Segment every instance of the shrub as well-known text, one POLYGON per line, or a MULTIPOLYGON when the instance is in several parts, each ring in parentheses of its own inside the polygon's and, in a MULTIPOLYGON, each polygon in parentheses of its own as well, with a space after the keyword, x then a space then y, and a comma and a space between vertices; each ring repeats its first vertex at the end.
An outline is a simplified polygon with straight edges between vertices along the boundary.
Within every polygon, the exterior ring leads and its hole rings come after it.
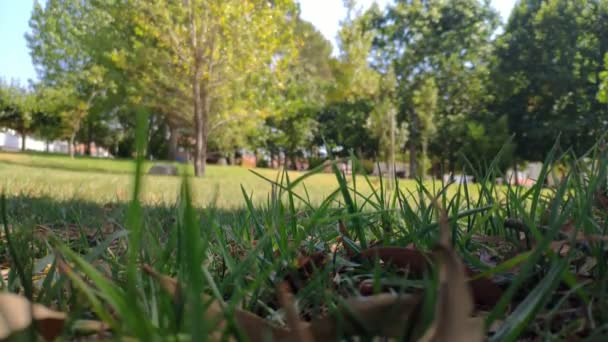
POLYGON ((308 170, 313 169, 324 163, 327 159, 328 158, 311 157, 309 158, 308 159, 308 163, 309 165, 308 170))

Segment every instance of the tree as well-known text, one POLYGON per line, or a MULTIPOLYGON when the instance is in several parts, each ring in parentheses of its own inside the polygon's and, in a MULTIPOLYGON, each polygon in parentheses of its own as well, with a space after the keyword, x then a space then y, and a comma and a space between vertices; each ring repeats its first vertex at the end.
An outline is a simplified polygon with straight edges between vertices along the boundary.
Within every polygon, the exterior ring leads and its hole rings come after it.
POLYGON ((421 130, 425 128, 418 123, 419 115, 415 112, 416 106, 415 95, 422 79, 434 78, 437 94, 435 123, 439 132, 436 136, 443 148, 439 156, 440 161, 447 162, 451 171, 456 167, 457 152, 463 147, 463 137, 459 135, 450 135, 457 132, 449 128, 455 120, 467 120, 468 114, 478 112, 484 107, 488 94, 485 90, 488 80, 491 49, 491 36, 497 26, 497 16, 487 2, 482 3, 476 0, 462 0, 446 2, 438 1, 411 1, 401 0, 388 7, 384 13, 375 12, 374 27, 377 32, 372 53, 377 68, 385 69, 392 64, 398 81, 399 119, 409 121, 409 143, 412 176, 417 174, 416 154, 422 147, 421 130))
POLYGON ((16 83, 8 84, 0 81, 0 125, 14 130, 21 135, 21 150, 26 151, 26 141, 27 135, 35 131, 35 114, 38 110, 38 102, 36 96, 32 91, 20 86, 16 83))
MULTIPOLYGON (((416 129, 411 130, 418 133, 422 153, 423 161, 427 154, 429 141, 434 135, 436 131, 436 118, 435 116, 437 108, 437 87, 432 77, 423 77, 415 87, 412 96, 412 104, 413 108, 410 112, 410 125, 417 125, 416 129)), ((426 167, 418 168, 416 145, 410 142, 410 175, 417 176, 425 177, 426 167)))
POLYGON ((361 158, 374 156, 378 150, 379 138, 380 134, 369 129, 369 119, 376 104, 381 75, 375 70, 370 67, 369 58, 375 33, 370 28, 370 15, 358 8, 355 1, 344 1, 347 12, 346 18, 342 20, 338 36, 339 56, 331 61, 332 74, 335 79, 334 85, 329 89, 327 97, 327 104, 318 115, 319 129, 316 139, 317 144, 327 144, 327 147, 339 155, 348 155, 352 150, 361 158))
POLYGON ((154 1, 141 1, 128 3, 134 7, 134 32, 139 38, 136 42, 141 45, 152 42, 160 53, 149 56, 139 54, 145 62, 138 64, 151 66, 143 70, 167 70, 163 75, 169 77, 170 82, 166 82, 170 89, 190 89, 192 105, 192 121, 195 139, 194 167, 196 176, 204 175, 210 124, 219 113, 227 109, 221 107, 218 99, 231 96, 231 90, 235 88, 235 83, 245 87, 249 76, 271 67, 279 46, 285 44, 291 36, 289 13, 293 14, 294 8, 292 0, 274 1, 270 4, 266 1, 208 0, 194 0, 178 2, 154 1), (189 82, 188 87, 184 87, 184 81, 189 82), (166 66, 161 69, 159 65, 166 66))
POLYGON ((291 162, 292 169, 296 167, 296 159, 300 156, 302 151, 308 148, 312 144, 317 126, 316 118, 319 111, 324 106, 327 87, 333 79, 330 65, 331 51, 331 45, 312 24, 298 18, 296 22, 295 33, 297 57, 288 62, 285 79, 276 91, 274 99, 275 105, 274 114, 267 119, 267 125, 277 133, 268 137, 274 141, 268 143, 283 149, 291 162))
MULTIPOLYGON (((376 104, 368 120, 368 128, 371 132, 379 141, 380 157, 384 157, 386 163, 389 167, 389 172, 393 172, 395 168, 395 160, 396 148, 403 146, 407 138, 407 126, 405 122, 398 123, 397 115, 398 113, 396 103, 396 78, 391 68, 381 81, 376 104)), ((393 175, 390 179, 394 179, 393 175)))
POLYGON ((93 54, 96 37, 101 37, 96 34, 95 29, 108 25, 108 17, 97 11, 90 1, 68 0, 48 0, 44 8, 36 1, 29 23, 31 31, 26 37, 33 61, 37 69, 39 78, 44 86, 55 87, 67 92, 63 98, 64 105, 63 120, 70 129, 69 140, 70 154, 73 158, 73 146, 77 134, 95 102, 113 89, 114 85, 105 79, 106 69, 96 63, 97 60, 93 54))
POLYGON ((497 101, 496 111, 507 115, 510 130, 515 134, 518 156, 531 160, 541 160, 559 135, 561 143, 579 153, 585 152, 607 129, 608 109, 598 101, 597 94, 599 90, 604 55, 608 52, 608 0, 531 0, 519 2, 513 10, 503 34, 497 41, 497 61, 494 73, 497 101))

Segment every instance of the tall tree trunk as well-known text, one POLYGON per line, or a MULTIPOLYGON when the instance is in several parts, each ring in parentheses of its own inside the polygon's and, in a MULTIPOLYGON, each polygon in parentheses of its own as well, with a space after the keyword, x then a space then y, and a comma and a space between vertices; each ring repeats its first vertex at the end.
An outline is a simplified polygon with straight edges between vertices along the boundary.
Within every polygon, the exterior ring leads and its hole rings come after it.
POLYGON ((177 156, 177 150, 178 138, 177 127, 171 126, 173 125, 168 125, 169 130, 170 134, 168 145, 168 154, 167 158, 171 161, 175 161, 177 156))
POLYGON ((93 134, 92 120, 89 119, 87 123, 87 141, 85 147, 85 155, 91 156, 92 152, 93 134))
POLYGON ((418 167, 417 152, 415 144, 411 141, 410 140, 409 147, 409 178, 416 178, 418 171, 418 167))
POLYGON ((409 168, 410 166, 409 174, 409 178, 416 178, 418 174, 418 165, 417 150, 415 140, 418 136, 418 120, 416 113, 412 111, 410 115, 410 121, 409 146, 409 168))
POLYGON ((207 125, 210 106, 209 90, 203 79, 203 50, 200 45, 196 20, 194 2, 187 2, 190 6, 189 14, 191 47, 194 59, 193 64, 194 70, 192 82, 193 86, 194 114, 195 141, 194 162, 194 166, 195 176, 200 177, 205 175, 207 150, 207 125))
POLYGON ((422 160, 420 169, 419 173, 421 177, 422 178, 426 177, 426 171, 427 171, 424 164, 426 164, 424 162, 427 157, 428 145, 428 141, 427 143, 426 139, 423 139, 422 144, 422 154, 421 156, 422 160))
POLYGON ((232 166, 236 165, 236 149, 229 154, 229 164, 232 166))
POLYGON ((69 151, 70 158, 74 158, 74 151, 75 147, 74 144, 75 140, 76 132, 73 132, 70 136, 68 147, 69 151))
MULTIPOLYGON (((196 81, 194 88, 195 106, 195 142, 194 161, 195 175, 198 177, 205 176, 207 151, 207 128, 209 104, 210 99, 206 88, 196 81)), ((200 74, 202 77, 202 69, 200 74)))
POLYGON ((26 148, 26 143, 27 135, 25 131, 22 131, 21 134, 22 139, 21 144, 21 151, 25 152, 26 148))
POLYGON ((297 154, 294 152, 293 152, 288 155, 290 155, 291 169, 293 170, 297 170, 297 154))
POLYGON ((449 165, 449 172, 450 176, 449 180, 450 182, 454 182, 455 180, 455 172, 456 162, 452 152, 450 150, 449 165))

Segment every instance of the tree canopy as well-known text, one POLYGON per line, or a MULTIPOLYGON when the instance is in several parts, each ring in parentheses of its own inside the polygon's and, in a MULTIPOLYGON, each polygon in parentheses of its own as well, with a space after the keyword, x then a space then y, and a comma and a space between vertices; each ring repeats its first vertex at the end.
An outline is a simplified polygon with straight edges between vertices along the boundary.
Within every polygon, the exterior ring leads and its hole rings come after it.
POLYGON ((135 137, 135 112, 142 109, 149 113, 149 157, 175 159, 179 147, 190 151, 197 175, 204 175, 208 150, 232 157, 244 148, 295 167, 305 158, 325 158, 324 150, 337 157, 354 153, 362 159, 388 159, 389 154, 409 163, 410 177, 423 177, 430 171, 462 169, 462 153, 483 170, 502 148, 502 170, 514 162, 541 159, 559 135, 562 144, 580 153, 591 146, 607 129, 608 49, 608 0, 539 0, 519 1, 503 27, 489 1, 473 0, 440 1, 396 0, 383 9, 375 4, 365 9, 352 0, 344 1, 347 12, 337 36, 337 49, 311 24, 301 18, 297 1, 233 0, 143 1, 49 0, 34 5, 27 40, 40 80, 28 88, 2 83, 0 123, 25 135, 34 134, 47 140, 66 139, 71 148, 76 142, 106 146, 119 156, 131 156, 135 137))

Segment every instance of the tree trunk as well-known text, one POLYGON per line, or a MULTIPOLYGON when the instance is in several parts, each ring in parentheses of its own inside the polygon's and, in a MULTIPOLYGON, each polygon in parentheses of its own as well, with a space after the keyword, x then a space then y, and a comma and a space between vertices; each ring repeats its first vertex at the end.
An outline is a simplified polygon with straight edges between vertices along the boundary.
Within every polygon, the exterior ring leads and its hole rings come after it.
POLYGON ((412 140, 411 142, 410 140, 409 147, 409 178, 416 178, 418 170, 418 164, 416 147, 412 140))
POLYGON ((428 144, 428 143, 425 138, 425 140, 422 141, 422 160, 421 164, 422 164, 420 168, 420 173, 419 171, 421 178, 422 178, 426 177, 426 169, 424 163, 424 162, 427 156, 428 144))
POLYGON ((25 131, 22 131, 21 134, 22 139, 21 144, 21 151, 25 152, 26 148, 26 143, 27 135, 25 131))
MULTIPOLYGON (((198 177, 205 176, 207 149, 207 127, 209 104, 209 97, 206 90, 199 82, 195 82, 193 91, 195 106, 195 140, 194 163, 195 175, 198 177)), ((194 76, 199 80, 202 75, 202 68, 200 73, 196 72, 198 76, 194 76)))
POLYGON ((93 139, 93 133, 92 120, 89 119, 87 125, 87 142, 85 146, 85 155, 90 156, 91 156, 93 139))
POLYGON ((168 145, 168 154, 167 158, 171 161, 175 161, 177 156, 177 152, 178 138, 177 128, 172 126, 173 125, 168 125, 169 131, 170 131, 170 135, 168 145))
POLYGON ((455 172, 456 162, 454 158, 452 153, 450 151, 449 164, 449 172, 450 176, 449 180, 450 182, 454 182, 455 180, 455 172))
POLYGON ((415 141, 418 135, 417 117, 414 111, 410 115, 410 121, 409 146, 409 164, 410 170, 409 178, 416 178, 418 174, 418 164, 417 151, 415 141))
POLYGON ((194 160, 194 168, 195 176, 199 177, 204 176, 206 167, 208 117, 210 106, 209 90, 206 83, 200 82, 207 82, 203 80, 203 50, 199 39, 195 13, 195 7, 193 2, 189 2, 190 8, 189 12, 190 32, 190 41, 194 59, 193 64, 194 71, 192 80, 193 90, 194 112, 195 143, 194 160))
POLYGON ((71 134, 68 145, 69 152, 70 158, 74 158, 74 144, 75 140, 76 132, 75 132, 71 134))
POLYGON ((231 166, 235 166, 236 164, 236 151, 232 151, 229 155, 229 163, 231 166))
POLYGON ((292 170, 297 170, 297 158, 296 153, 290 153, 290 157, 291 167, 292 170))

